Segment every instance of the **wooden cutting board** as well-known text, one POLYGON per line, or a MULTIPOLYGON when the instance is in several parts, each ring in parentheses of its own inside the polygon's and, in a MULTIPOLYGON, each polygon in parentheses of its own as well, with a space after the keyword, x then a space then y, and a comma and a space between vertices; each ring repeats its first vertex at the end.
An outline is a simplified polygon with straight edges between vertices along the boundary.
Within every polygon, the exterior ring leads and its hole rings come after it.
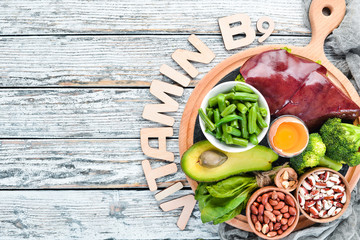
MULTIPOLYGON (((329 79, 356 103, 360 106, 360 97, 351 83, 342 72, 333 65, 326 57, 324 51, 324 43, 325 39, 341 22, 345 14, 346 6, 344 0, 313 0, 309 10, 309 15, 312 31, 312 37, 310 42, 307 46, 303 47, 284 45, 270 45, 253 48, 240 52, 228 58, 217 65, 197 84, 186 105, 184 111, 181 121, 179 135, 179 150, 181 155, 195 142, 193 137, 198 110, 205 95, 223 78, 235 69, 240 67, 251 57, 268 50, 286 47, 291 48, 291 53, 315 61, 320 60, 322 65, 327 68, 329 79), (330 11, 330 15, 322 14, 325 7, 330 11)), ((352 191, 358 181, 360 176, 360 165, 348 169, 346 176, 352 191)), ((240 215, 226 222, 235 227, 248 231, 252 231, 249 226, 245 215, 240 215)), ((315 223, 301 215, 296 230, 305 228, 315 223)), ((187 179, 194 192, 197 186, 197 182, 187 177, 187 179)))

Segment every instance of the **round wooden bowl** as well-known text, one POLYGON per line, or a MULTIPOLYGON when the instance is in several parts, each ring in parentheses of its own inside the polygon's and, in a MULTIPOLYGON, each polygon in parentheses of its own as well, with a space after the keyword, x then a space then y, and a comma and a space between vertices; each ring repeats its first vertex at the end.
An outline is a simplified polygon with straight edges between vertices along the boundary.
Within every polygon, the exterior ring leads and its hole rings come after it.
POLYGON ((351 198, 351 189, 348 182, 344 176, 338 172, 331 169, 329 168, 320 167, 312 169, 308 172, 304 173, 300 178, 298 183, 298 187, 296 189, 295 196, 297 204, 299 205, 298 196, 300 187, 304 180, 311 174, 315 172, 322 171, 329 171, 338 175, 342 180, 345 185, 346 202, 345 203, 341 212, 335 216, 327 218, 321 218, 317 219, 313 218, 300 207, 299 208, 301 212, 305 217, 314 222, 321 223, 325 223, 330 222, 340 217, 346 210, 349 205, 351 198))
MULTIPOLYGON (((194 133, 198 110, 205 95, 222 79, 228 74, 242 65, 251 57, 265 51, 286 47, 291 48, 291 53, 314 61, 320 60, 322 65, 328 70, 328 77, 333 83, 356 103, 360 106, 360 98, 356 90, 352 84, 342 72, 338 69, 326 58, 323 47, 325 38, 340 24, 345 14, 346 8, 345 0, 329 0, 325 1, 319 0, 313 0, 310 7, 309 14, 312 32, 312 37, 311 41, 308 45, 303 47, 286 45, 265 45, 241 51, 218 64, 198 83, 188 100, 182 115, 179 132, 179 147, 180 157, 189 148, 194 144, 194 133), (327 7, 331 10, 331 15, 327 16, 322 14, 322 10, 327 7)), ((228 224, 246 231, 252 231, 247 221, 246 216, 240 214, 234 218, 227 221, 228 224)), ((351 189, 354 189, 360 177, 360 165, 349 168, 346 174, 346 179, 349 181, 351 189)), ((296 230, 303 229, 315 223, 304 216, 301 216, 296 230)), ((186 177, 194 193, 197 187, 197 182, 186 176, 186 177)), ((359 124, 359 119, 356 119, 355 124, 359 124)))
POLYGON ((298 176, 296 172, 293 168, 288 167, 286 168, 282 168, 276 175, 274 179, 274 182, 277 187, 286 191, 290 192, 294 191, 297 187, 299 182, 298 181, 298 176), (295 174, 293 175, 297 176, 294 178, 295 183, 292 187, 285 189, 282 184, 281 180, 281 176, 284 172, 285 171, 291 172, 291 175, 295 174))
POLYGON ((268 186, 266 187, 260 188, 260 189, 253 193, 248 202, 246 208, 246 215, 248 223, 249 224, 252 231, 257 235, 262 238, 267 239, 279 239, 283 238, 288 235, 294 230, 298 223, 299 219, 300 212, 299 210, 299 206, 296 200, 293 195, 283 189, 278 188, 276 187, 268 186), (256 230, 254 225, 251 219, 251 212, 250 207, 253 203, 257 199, 259 195, 261 195, 265 193, 274 191, 281 192, 285 194, 285 195, 289 195, 293 199, 296 204, 295 208, 297 213, 296 216, 294 223, 285 231, 280 235, 278 235, 274 237, 269 237, 261 232, 259 232, 256 230))

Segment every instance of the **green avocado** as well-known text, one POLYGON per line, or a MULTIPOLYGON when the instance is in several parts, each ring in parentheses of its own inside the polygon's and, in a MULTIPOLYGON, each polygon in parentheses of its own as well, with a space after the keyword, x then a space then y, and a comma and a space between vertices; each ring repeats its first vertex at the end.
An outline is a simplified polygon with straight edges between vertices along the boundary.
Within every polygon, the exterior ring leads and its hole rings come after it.
POLYGON ((232 153, 223 151, 215 148, 209 141, 205 140, 196 143, 187 150, 183 155, 181 161, 181 166, 186 175, 194 180, 201 182, 212 182, 221 180, 230 176, 245 172, 258 171, 267 171, 272 169, 272 163, 278 159, 278 155, 269 148, 259 145, 256 146, 251 149, 244 152, 232 153), (224 154, 227 156, 227 160, 222 163, 218 166, 212 167, 206 167, 200 164, 200 158, 201 154, 209 150, 219 152, 224 154))

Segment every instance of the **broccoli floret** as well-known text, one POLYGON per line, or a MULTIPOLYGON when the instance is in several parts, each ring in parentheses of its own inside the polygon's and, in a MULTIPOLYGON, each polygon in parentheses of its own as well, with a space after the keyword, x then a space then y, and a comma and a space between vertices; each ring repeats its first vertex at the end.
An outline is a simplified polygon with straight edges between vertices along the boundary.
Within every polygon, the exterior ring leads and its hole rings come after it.
POLYGON ((339 162, 348 164, 350 166, 355 166, 360 164, 360 154, 358 153, 360 145, 360 127, 347 123, 342 123, 340 118, 333 118, 326 121, 321 128, 320 131, 321 136, 326 146, 326 156, 339 162))
POLYGON ((322 140, 321 136, 317 133, 313 133, 309 135, 309 141, 307 146, 301 154, 290 159, 290 165, 299 173, 304 173, 307 168, 311 168, 317 166, 321 166, 328 167, 337 171, 338 171, 342 168, 342 164, 338 163, 331 159, 325 156, 326 147, 322 140))
POLYGON ((314 153, 319 156, 324 156, 326 151, 326 147, 324 143, 323 142, 322 137, 317 133, 311 133, 309 137, 309 142, 307 146, 306 150, 314 153))

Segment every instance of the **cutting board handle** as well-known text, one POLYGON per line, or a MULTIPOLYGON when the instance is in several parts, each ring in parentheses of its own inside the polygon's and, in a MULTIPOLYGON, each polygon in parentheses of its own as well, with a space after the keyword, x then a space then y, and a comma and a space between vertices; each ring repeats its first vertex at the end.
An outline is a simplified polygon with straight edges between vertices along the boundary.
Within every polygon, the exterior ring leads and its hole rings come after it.
POLYGON ((315 51, 313 55, 324 56, 324 43, 325 39, 335 28, 339 26, 341 22, 345 15, 346 7, 345 0, 313 0, 310 7, 309 12, 309 17, 311 25, 312 32, 312 36, 311 41, 307 47, 313 51, 315 51), (326 16, 326 12, 330 13, 330 15, 326 16))

